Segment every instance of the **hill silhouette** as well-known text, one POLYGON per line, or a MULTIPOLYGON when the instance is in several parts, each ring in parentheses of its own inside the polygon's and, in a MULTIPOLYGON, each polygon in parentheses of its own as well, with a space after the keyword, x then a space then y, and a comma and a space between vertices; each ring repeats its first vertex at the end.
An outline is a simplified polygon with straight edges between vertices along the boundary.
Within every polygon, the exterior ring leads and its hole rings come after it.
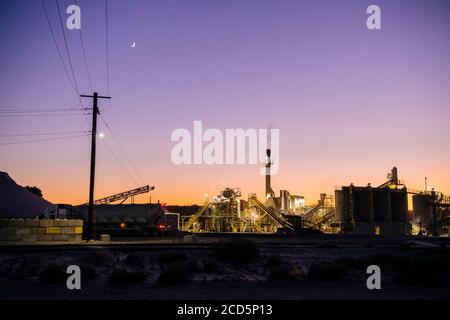
POLYGON ((52 204, 46 200, 35 195, 23 187, 19 185, 5 172, 0 171, 0 218, 35 218, 42 214, 47 207, 52 204))

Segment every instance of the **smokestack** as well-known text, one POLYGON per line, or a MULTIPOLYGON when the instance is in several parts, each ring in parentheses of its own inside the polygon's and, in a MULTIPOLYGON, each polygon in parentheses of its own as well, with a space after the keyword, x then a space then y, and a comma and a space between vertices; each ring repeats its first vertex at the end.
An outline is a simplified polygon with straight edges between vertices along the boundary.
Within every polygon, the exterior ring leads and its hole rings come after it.
POLYGON ((398 176, 397 167, 396 169, 395 165, 391 171, 392 177, 392 183, 396 185, 400 184, 399 183, 398 176))
POLYGON ((266 149, 266 158, 267 158, 265 166, 266 168, 265 184, 266 190, 266 200, 272 194, 271 183, 270 169, 271 165, 271 149, 266 149))

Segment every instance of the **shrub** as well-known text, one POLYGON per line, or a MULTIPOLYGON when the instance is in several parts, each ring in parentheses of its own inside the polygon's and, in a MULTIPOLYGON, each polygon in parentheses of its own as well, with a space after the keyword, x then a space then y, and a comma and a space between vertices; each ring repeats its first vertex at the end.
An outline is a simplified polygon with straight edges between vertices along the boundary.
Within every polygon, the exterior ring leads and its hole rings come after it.
POLYGON ((267 265, 269 268, 273 266, 279 266, 283 264, 284 262, 284 261, 282 257, 278 255, 272 255, 267 258, 267 265))
POLYGON ((147 275, 143 270, 131 270, 131 271, 124 268, 115 268, 112 272, 110 276, 110 281, 115 284, 132 284, 141 283, 146 279, 147 275))
POLYGON ((373 265, 377 265, 381 268, 395 271, 400 270, 406 268, 410 261, 410 257, 406 256, 393 255, 385 253, 379 253, 381 254, 376 254, 369 257, 365 262, 366 266, 373 265))
POLYGON ((281 265, 273 265, 269 267, 269 278, 273 280, 283 280, 288 278, 290 273, 290 268, 288 265, 284 264, 279 264, 281 265))
POLYGON ((434 273, 421 272, 413 271, 405 271, 399 273, 394 276, 394 282, 405 285, 433 286, 446 286, 449 280, 444 279, 440 274, 434 273))
POLYGON ((342 264, 334 261, 332 262, 324 262, 313 265, 310 269, 308 273, 308 277, 312 279, 331 280, 340 280, 344 278, 347 272, 346 267, 342 264))
POLYGON ((96 251, 90 251, 85 254, 82 259, 82 262, 93 265, 107 265, 112 263, 113 261, 113 257, 107 252, 95 250, 96 251))
POLYGON ((83 264, 81 266, 80 264, 81 276, 82 280, 90 280, 95 278, 96 276, 97 278, 97 273, 95 269, 89 265, 83 264))
POLYGON ((249 240, 245 239, 234 239, 227 242, 219 243, 214 246, 214 250, 215 254, 218 259, 231 261, 243 264, 249 263, 255 260, 259 255, 259 249, 257 245, 253 242, 249 240))
POLYGON ((63 266, 62 265, 54 264, 49 264, 44 267, 44 269, 40 272, 39 277, 40 281, 46 283, 54 283, 63 282, 67 279, 67 274, 66 274, 63 266))
POLYGON ((304 279, 305 275, 302 269, 296 266, 292 266, 291 270, 289 272, 289 279, 294 280, 299 280, 304 279))
POLYGON ((132 253, 127 256, 125 260, 125 264, 132 266, 136 266, 143 267, 145 264, 145 258, 143 255, 139 254, 132 253))
POLYGON ((448 270, 450 267, 450 251, 443 251, 439 250, 432 252, 425 252, 417 254, 411 259, 410 264, 410 268, 415 270, 419 270, 432 273, 435 272, 440 272, 448 270))
POLYGON ((189 273, 193 273, 198 272, 200 271, 200 267, 196 259, 189 259, 186 263, 187 270, 189 273))
POLYGON ((410 285, 433 286, 444 286, 448 284, 449 280, 445 275, 450 265, 450 256, 447 251, 443 251, 427 252, 429 251, 416 254, 410 259, 408 265, 397 274, 394 278, 395 283, 410 285))
POLYGON ((177 285, 185 283, 188 281, 188 275, 189 271, 186 263, 177 262, 167 265, 162 271, 158 277, 157 281, 161 284, 166 285, 177 285))
POLYGON ((368 266, 364 260, 360 260, 353 258, 344 257, 344 258, 337 259, 336 262, 337 263, 349 269, 358 269, 363 270, 368 266))
POLYGON ((185 253, 181 252, 172 252, 168 253, 164 253, 159 255, 158 258, 161 263, 166 264, 176 263, 185 262, 187 259, 187 257, 185 253))
POLYGON ((205 259, 203 262, 203 272, 208 274, 209 273, 214 273, 219 271, 220 269, 219 265, 217 261, 213 259, 205 259))

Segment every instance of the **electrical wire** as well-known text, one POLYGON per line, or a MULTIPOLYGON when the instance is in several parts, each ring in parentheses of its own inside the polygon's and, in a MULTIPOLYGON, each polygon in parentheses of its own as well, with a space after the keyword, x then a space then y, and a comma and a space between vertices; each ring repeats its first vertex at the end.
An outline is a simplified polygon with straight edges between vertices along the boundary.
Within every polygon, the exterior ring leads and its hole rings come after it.
POLYGON ((113 156, 122 168, 124 171, 133 182, 136 186, 140 186, 139 185, 135 179, 126 168, 122 161, 120 160, 116 154, 106 142, 103 138, 101 141, 102 141, 113 156))
POLYGON ((106 42, 105 40, 106 46, 106 65, 107 71, 106 69, 107 75, 107 91, 108 97, 110 94, 110 84, 109 65, 109 26, 108 21, 109 23, 108 14, 108 0, 105 0, 105 13, 106 19, 105 17, 106 25, 106 42))
POLYGON ((61 29, 63 36, 65 46, 70 68, 77 94, 80 95, 76 79, 70 54, 68 47, 67 40, 65 34, 64 28, 61 15, 60 8, 58 0, 55 0, 58 11, 59 20, 61 29))
POLYGON ((94 91, 93 87, 89 70, 87 62, 86 54, 85 49, 84 43, 82 35, 81 29, 79 29, 79 32, 81 44, 83 55, 84 63, 88 79, 91 91, 94 92, 94 91))
POLYGON ((134 171, 139 178, 142 183, 145 184, 145 181, 140 174, 137 169, 133 162, 129 156, 116 137, 110 126, 106 121, 102 115, 101 113, 100 116, 100 117, 103 122, 107 128, 116 143, 119 147, 122 152, 125 156, 132 167, 134 171))
POLYGON ((0 134, 0 137, 17 137, 36 136, 41 136, 60 135, 66 135, 71 134, 69 135, 80 134, 88 134, 91 132, 87 131, 74 131, 70 132, 54 132, 48 133, 50 132, 44 133, 32 133, 12 134, 3 134, 5 135, 0 134))
POLYGON ((1 109, 0 107, 0 114, 10 114, 8 113, 15 114, 19 114, 24 113, 22 114, 31 113, 52 113, 57 112, 55 113, 70 112, 74 112, 77 110, 73 108, 37 108, 19 109, 21 108, 13 109, 1 109))
POLYGON ((63 35, 64 42, 68 58, 71 71, 73 78, 76 91, 83 111, 84 117, 89 126, 89 122, 86 115, 83 110, 84 108, 83 104, 78 87, 75 75, 71 58, 64 29, 62 19, 60 8, 58 0, 55 0, 58 12, 61 30, 63 35))
MULTIPOLYGON (((86 52, 82 34, 82 32, 81 27, 79 30, 79 34, 81 45, 83 55, 84 63, 87 75, 87 76, 91 91, 94 92, 90 74, 87 62, 86 52)), ((75 0, 75 4, 78 5, 78 1, 76 0, 75 0)))
POLYGON ((48 113, 46 114, 10 114, 0 115, 0 118, 17 117, 60 117, 79 116, 85 116, 90 114, 82 114, 76 113, 72 114, 62 113, 48 113))
POLYGON ((39 139, 24 141, 9 142, 5 143, 0 143, 0 146, 11 145, 24 144, 33 143, 44 142, 60 140, 71 139, 75 138, 80 137, 88 136, 88 134, 84 134, 82 135, 77 135, 64 137, 60 137, 43 139, 39 139))
POLYGON ((77 95, 79 95, 77 90, 70 76, 63 58, 62 55, 61 51, 57 42, 55 34, 52 27, 48 13, 45 5, 44 0, 41 0, 42 5, 47 21, 52 37, 60 59, 60 61, 63 67, 65 72, 72 87, 77 93, 77 95))

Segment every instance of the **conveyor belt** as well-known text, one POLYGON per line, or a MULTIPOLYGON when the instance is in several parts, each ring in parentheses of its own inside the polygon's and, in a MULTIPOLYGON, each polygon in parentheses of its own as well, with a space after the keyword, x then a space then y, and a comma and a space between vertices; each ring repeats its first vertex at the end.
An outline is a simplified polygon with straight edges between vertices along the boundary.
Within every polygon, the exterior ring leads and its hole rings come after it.
POLYGON ((285 219, 280 215, 279 215, 271 208, 266 207, 266 206, 259 201, 255 196, 248 198, 255 203, 255 206, 261 210, 266 213, 278 223, 282 226, 288 229, 293 230, 294 230, 294 228, 292 224, 285 219))
POLYGON ((195 221, 197 221, 205 212, 208 207, 209 203, 207 200, 202 207, 193 215, 189 218, 189 219, 183 226, 183 231, 187 231, 191 228, 195 221))

